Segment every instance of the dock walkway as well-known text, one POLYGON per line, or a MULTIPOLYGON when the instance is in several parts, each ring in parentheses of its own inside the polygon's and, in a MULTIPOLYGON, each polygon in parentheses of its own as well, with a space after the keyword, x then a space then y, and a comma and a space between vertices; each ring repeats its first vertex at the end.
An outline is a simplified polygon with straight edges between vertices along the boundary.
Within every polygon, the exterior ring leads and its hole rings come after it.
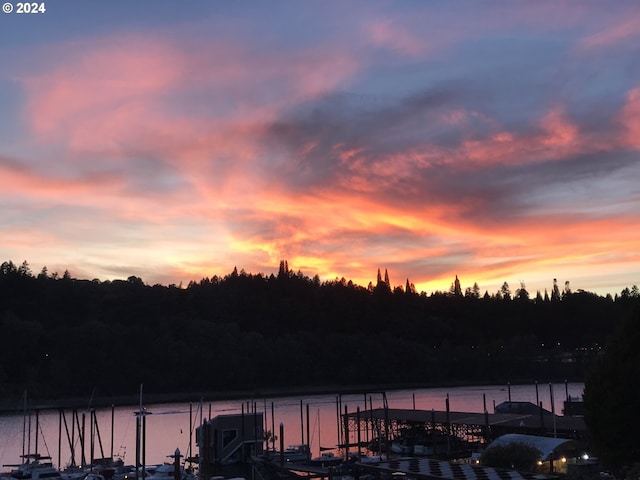
MULTIPOLYGON (((564 438, 581 439, 587 434, 587 428, 583 417, 554 415, 543 411, 539 414, 501 413, 480 413, 428 410, 379 408, 345 414, 351 436, 356 432, 361 441, 365 436, 369 441, 369 431, 372 438, 387 433, 388 438, 395 438, 401 428, 408 426, 422 426, 427 429, 435 429, 472 441, 487 441, 507 433, 516 433, 536 435, 556 436, 564 438)), ((359 445, 355 442, 344 445, 350 447, 359 445)))

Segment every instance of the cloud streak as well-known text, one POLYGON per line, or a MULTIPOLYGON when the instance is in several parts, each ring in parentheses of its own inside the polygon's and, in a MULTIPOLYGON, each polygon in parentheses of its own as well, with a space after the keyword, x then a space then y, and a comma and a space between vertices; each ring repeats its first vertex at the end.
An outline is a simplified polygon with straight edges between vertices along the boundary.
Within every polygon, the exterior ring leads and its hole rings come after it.
POLYGON ((572 3, 562 6, 526 5, 527 12, 488 5, 462 16, 443 7, 382 5, 366 11, 356 4, 346 7, 331 29, 318 21, 333 15, 337 5, 312 5, 309 13, 284 4, 277 19, 237 7, 174 24, 164 17, 155 29, 151 20, 142 28, 85 33, 22 48, 31 61, 13 62, 1 78, 20 90, 11 103, 16 137, 1 133, 0 170, 6 186, 1 194, 0 240, 12 260, 62 266, 90 278, 138 275, 150 283, 177 283, 228 272, 235 266, 254 272, 273 272, 283 257, 295 268, 327 280, 343 276, 365 285, 385 266, 399 286, 407 277, 422 290, 447 289, 454 276, 493 292, 505 281, 525 281, 531 290, 549 287, 551 278, 570 279, 575 288, 614 291, 640 281, 634 241, 640 231, 640 162, 640 86, 628 72, 640 72, 630 21, 639 14, 632 6, 604 12, 600 6, 572 3), (594 64, 585 63, 585 52, 596 52, 594 64), (306 17, 306 27, 284 18, 306 17), (617 55, 600 54, 615 46, 617 55))

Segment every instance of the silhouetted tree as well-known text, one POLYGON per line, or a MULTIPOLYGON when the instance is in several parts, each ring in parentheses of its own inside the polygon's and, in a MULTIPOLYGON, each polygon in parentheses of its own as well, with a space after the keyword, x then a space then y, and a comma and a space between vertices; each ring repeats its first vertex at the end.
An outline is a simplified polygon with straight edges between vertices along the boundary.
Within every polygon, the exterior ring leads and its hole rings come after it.
POLYGON ((278 278, 281 279, 288 278, 289 276, 289 269, 287 260, 281 260, 280 262, 278 274, 278 278))
POLYGON ((456 296, 457 297, 463 297, 461 285, 457 275, 456 274, 454 282, 452 283, 450 291, 452 295, 456 296))
POLYGON ((416 294, 416 291, 415 286, 412 282, 411 284, 408 278, 406 279, 405 292, 405 293, 410 294, 416 294))
POLYGON ((502 299, 507 300, 511 300, 511 293, 510 288, 507 282, 505 281, 502 286, 500 290, 500 292, 502 299))
POLYGON ((595 367, 586 379, 584 393, 585 419, 598 454, 611 467, 618 468, 626 463, 640 462, 640 445, 637 441, 637 432, 629 425, 640 425, 640 411, 637 407, 637 389, 640 384, 640 323, 640 309, 630 316, 610 339, 605 348, 604 354, 599 357, 595 367))
POLYGON ((562 298, 561 297, 559 289, 557 282, 557 279, 553 278, 553 284, 551 297, 551 301, 558 301, 562 298))
POLYGON ((17 272, 17 268, 15 266, 12 261, 4 261, 0 266, 0 274, 5 275, 9 275, 13 274, 17 272))
POLYGON ((374 290, 378 293, 391 293, 391 287, 389 281, 389 276, 387 271, 385 268, 385 276, 383 281, 380 270, 378 268, 377 278, 377 282, 374 290))
POLYGON ((25 260, 18 269, 18 273, 20 276, 27 277, 31 277, 32 275, 31 270, 27 261, 25 260))
POLYGON ((532 445, 520 442, 516 442, 503 445, 489 446, 482 454, 480 458, 480 463, 485 466, 489 466, 497 468, 515 469, 521 471, 526 471, 530 472, 535 471, 537 461, 541 458, 542 452, 532 445))
POLYGON ((530 298, 529 293, 526 288, 526 286, 524 282, 520 282, 520 286, 521 287, 516 290, 515 298, 518 300, 523 301, 528 301, 530 298))
POLYGON ((40 273, 39 273, 37 278, 42 280, 43 279, 47 279, 48 277, 48 271, 46 266, 43 266, 40 273))
POLYGON ((64 281, 53 274, 44 279, 18 275, 18 268, 9 260, 0 265, 0 329, 3 341, 0 357, 2 393, 38 390, 47 396, 84 395, 95 387, 117 394, 134 392, 141 380, 157 393, 175 388, 168 379, 189 371, 180 388, 193 391, 304 385, 410 382, 428 381, 498 381, 505 378, 540 378, 546 376, 580 379, 598 351, 581 348, 600 344, 629 309, 640 302, 631 292, 622 302, 579 291, 572 294, 570 302, 497 302, 502 293, 471 302, 445 292, 408 294, 416 289, 407 279, 407 288, 390 290, 379 274, 380 291, 370 282, 368 290, 342 278, 320 282, 319 277, 307 278, 300 270, 293 276, 283 259, 280 271, 265 275, 243 271, 189 282, 188 287, 147 285, 138 277, 109 281, 72 279, 67 270, 64 281), (353 353, 337 372, 332 365, 332 357, 325 354, 327 350, 353 353), (562 355, 570 355, 576 362, 561 362, 562 355), (124 340, 136 348, 117 348, 124 340), (275 275, 282 272, 286 282, 275 275), (536 362, 542 356, 549 361, 536 362))

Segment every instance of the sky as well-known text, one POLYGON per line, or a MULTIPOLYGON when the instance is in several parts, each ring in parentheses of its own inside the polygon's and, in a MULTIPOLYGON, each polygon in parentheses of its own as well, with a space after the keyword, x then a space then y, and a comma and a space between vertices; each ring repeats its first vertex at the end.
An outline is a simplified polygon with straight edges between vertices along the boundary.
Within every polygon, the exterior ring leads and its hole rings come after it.
POLYGON ((43 12, 27 14, 13 12, 0 15, 0 261, 28 262, 35 275, 42 267, 78 278, 106 280, 139 276, 146 284, 178 285, 243 269, 250 273, 274 273, 284 258, 292 270, 327 281, 343 277, 364 287, 386 268, 393 286, 413 282, 419 292, 447 291, 457 274, 464 289, 477 283, 482 292, 495 293, 505 281, 515 291, 523 282, 529 292, 551 290, 553 282, 605 295, 640 283, 640 3, 631 1, 334 1, 110 0, 47 0, 43 12))

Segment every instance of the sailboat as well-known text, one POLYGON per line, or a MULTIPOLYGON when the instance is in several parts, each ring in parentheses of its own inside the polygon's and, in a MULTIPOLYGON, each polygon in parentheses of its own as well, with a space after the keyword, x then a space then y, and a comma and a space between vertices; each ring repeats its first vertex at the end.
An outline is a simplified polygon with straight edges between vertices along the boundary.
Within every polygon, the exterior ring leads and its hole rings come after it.
POLYGON ((38 445, 39 417, 36 410, 35 452, 37 453, 25 453, 25 440, 28 438, 27 452, 31 447, 31 415, 29 412, 28 421, 28 434, 27 431, 27 393, 25 390, 24 395, 23 439, 23 446, 22 463, 15 465, 10 465, 6 464, 2 467, 10 467, 12 471, 0 474, 0 479, 5 480, 9 480, 13 479, 20 480, 38 480, 42 479, 53 480, 61 480, 61 475, 58 469, 53 466, 50 456, 43 456, 38 453, 38 445))
POLYGON ((49 456, 44 456, 37 454, 25 454, 20 456, 23 458, 23 463, 16 465, 2 465, 5 467, 12 467, 11 472, 0 475, 0 479, 5 480, 39 480, 43 479, 50 480, 62 480, 60 472, 53 465, 49 456))

